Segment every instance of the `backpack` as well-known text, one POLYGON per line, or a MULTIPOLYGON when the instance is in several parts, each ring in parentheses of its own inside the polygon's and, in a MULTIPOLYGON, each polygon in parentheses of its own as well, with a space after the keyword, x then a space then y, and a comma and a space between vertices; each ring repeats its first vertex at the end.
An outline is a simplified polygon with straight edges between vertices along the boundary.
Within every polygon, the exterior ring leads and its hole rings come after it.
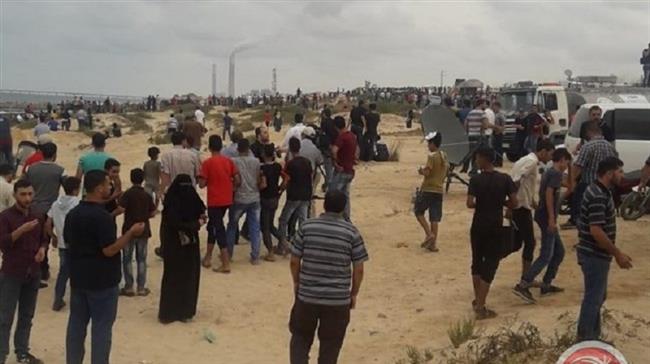
POLYGON ((384 162, 389 160, 390 155, 388 147, 384 142, 380 141, 376 143, 376 146, 375 161, 384 162))

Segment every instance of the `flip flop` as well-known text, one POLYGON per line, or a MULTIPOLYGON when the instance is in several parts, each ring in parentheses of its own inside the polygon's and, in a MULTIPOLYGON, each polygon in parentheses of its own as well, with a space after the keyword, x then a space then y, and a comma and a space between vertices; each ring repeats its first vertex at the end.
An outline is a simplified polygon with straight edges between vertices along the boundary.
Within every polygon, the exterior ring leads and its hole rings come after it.
POLYGON ((204 268, 210 268, 212 266, 211 262, 211 258, 208 258, 207 256, 203 258, 202 263, 201 263, 204 268))
POLYGON ((428 248, 433 241, 433 237, 428 237, 430 238, 425 239, 420 245, 421 248, 428 248))

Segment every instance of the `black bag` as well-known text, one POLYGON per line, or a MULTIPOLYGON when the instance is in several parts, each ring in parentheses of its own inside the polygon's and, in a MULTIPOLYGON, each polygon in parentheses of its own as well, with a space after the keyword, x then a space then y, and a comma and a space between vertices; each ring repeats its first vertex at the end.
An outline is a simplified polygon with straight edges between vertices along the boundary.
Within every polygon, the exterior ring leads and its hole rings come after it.
POLYGON ((385 143, 381 142, 376 143, 376 148, 375 161, 383 162, 388 161, 390 156, 389 152, 388 147, 385 143))
POLYGON ((501 259, 503 259, 512 253, 518 251, 522 246, 516 247, 515 244, 516 225, 510 219, 510 226, 503 226, 498 228, 498 233, 501 238, 500 239, 502 243, 501 245, 500 254, 501 259))
POLYGON ((359 146, 359 159, 366 162, 371 160, 373 158, 372 141, 367 135, 363 135, 361 138, 361 143, 359 146))

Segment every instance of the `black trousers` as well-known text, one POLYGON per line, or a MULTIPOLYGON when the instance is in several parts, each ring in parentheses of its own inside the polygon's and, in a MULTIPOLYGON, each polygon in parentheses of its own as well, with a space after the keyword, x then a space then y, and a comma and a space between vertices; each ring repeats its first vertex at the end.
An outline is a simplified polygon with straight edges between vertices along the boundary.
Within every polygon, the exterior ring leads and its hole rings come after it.
POLYGON ((305 303, 296 298, 291 314, 289 325, 290 331, 292 335, 290 345, 290 364, 309 364, 309 353, 318 327, 318 337, 320 342, 319 351, 318 364, 336 364, 344 339, 347 327, 350 317, 350 309, 349 305, 339 306, 330 306, 305 303))
POLYGON ((516 225, 514 245, 516 249, 523 246, 522 257, 524 261, 532 262, 533 261, 535 246, 536 244, 534 234, 534 229, 532 211, 524 207, 520 207, 512 211, 512 220, 516 225))
POLYGON ((266 248, 270 251, 272 251, 273 245, 272 239, 272 235, 275 235, 277 238, 277 233, 278 233, 273 224, 278 206, 278 198, 269 198, 271 199, 261 198, 261 204, 260 221, 263 241, 266 248))

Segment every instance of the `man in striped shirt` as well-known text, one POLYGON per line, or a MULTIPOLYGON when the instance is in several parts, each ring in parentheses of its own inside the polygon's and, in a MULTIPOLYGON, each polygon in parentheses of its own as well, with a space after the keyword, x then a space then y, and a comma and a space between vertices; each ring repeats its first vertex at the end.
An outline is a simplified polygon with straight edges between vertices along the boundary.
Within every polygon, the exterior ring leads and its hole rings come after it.
MULTIPOLYGON (((464 123, 470 145, 470 151, 474 151, 478 146, 485 144, 487 147, 487 139, 485 131, 490 127, 485 111, 486 105, 486 100, 480 99, 476 101, 475 107, 466 117, 464 123)), ((472 159, 472 167, 469 173, 471 175, 478 173, 473 157, 472 159)), ((467 171, 467 165, 463 167, 463 171, 467 171)))
POLYGON ((616 234, 616 212, 610 189, 619 184, 623 176, 623 162, 615 157, 609 157, 604 159, 599 163, 597 171, 598 180, 587 187, 583 197, 578 225, 579 233, 579 243, 577 247, 577 258, 582 270, 584 278, 584 294, 578 321, 577 336, 580 341, 595 340, 600 339, 601 329, 600 311, 606 297, 608 276, 610 264, 613 256, 620 268, 627 269, 632 267, 632 259, 621 251, 615 246, 616 234))
POLYGON ((319 217, 305 221, 294 238, 291 250, 292 255, 290 266, 294 284, 295 300, 290 319, 289 327, 292 334, 290 346, 290 364, 309 364, 309 354, 317 326, 320 345, 318 362, 322 364, 336 364, 350 317, 350 309, 355 308, 357 295, 363 278, 363 266, 368 257, 363 240, 358 230, 351 223, 346 221, 343 216, 347 198, 343 192, 335 190, 326 193, 324 207, 326 212, 319 217))
POLYGON ((617 157, 618 154, 612 144, 604 139, 601 129, 597 122, 590 121, 585 128, 586 135, 589 141, 582 146, 571 170, 571 175, 574 177, 580 176, 578 181, 571 181, 576 186, 572 188, 573 193, 571 211, 571 216, 568 223, 563 225, 563 229, 569 229, 574 228, 580 213, 580 205, 583 199, 583 195, 585 190, 589 185, 597 180, 597 170, 600 162, 609 157, 617 157))

